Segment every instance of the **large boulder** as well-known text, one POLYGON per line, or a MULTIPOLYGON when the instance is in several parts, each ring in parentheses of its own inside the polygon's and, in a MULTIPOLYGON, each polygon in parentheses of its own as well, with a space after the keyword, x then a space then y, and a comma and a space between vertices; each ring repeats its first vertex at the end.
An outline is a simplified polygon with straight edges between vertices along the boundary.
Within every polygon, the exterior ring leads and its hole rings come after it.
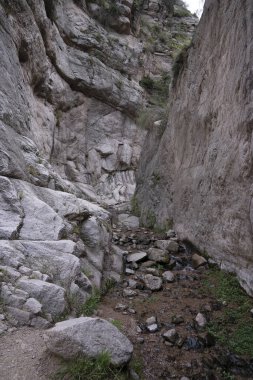
POLYGON ((47 346, 50 351, 66 359, 73 359, 82 356, 86 356, 92 358, 96 358, 101 352, 108 352, 110 356, 112 364, 118 366, 126 364, 131 358, 133 347, 131 343, 117 328, 107 321, 98 318, 82 317, 81 318, 73 319, 57 323, 53 328, 47 331, 47 346))

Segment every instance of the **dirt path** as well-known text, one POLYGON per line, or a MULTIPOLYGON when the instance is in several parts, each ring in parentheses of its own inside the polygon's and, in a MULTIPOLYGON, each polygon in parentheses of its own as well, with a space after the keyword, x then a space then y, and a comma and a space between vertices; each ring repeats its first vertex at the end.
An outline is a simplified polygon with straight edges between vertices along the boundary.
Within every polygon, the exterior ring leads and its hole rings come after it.
POLYGON ((22 328, 5 334, 0 337, 0 380, 49 380, 56 371, 59 366, 59 360, 51 355, 47 352, 43 337, 44 331, 27 328, 22 328))

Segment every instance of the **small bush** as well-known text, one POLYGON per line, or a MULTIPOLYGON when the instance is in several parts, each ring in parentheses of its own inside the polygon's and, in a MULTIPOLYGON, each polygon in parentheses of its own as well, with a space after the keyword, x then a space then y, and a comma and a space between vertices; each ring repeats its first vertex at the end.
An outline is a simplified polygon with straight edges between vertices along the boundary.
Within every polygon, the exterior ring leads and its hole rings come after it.
POLYGON ((191 12, 186 8, 183 6, 179 6, 175 5, 174 8, 174 17, 182 18, 183 17, 187 17, 191 16, 191 12))
POLYGON ((173 75, 173 79, 172 84, 173 88, 175 86, 180 73, 184 66, 187 60, 189 52, 189 50, 191 46, 191 44, 189 44, 184 47, 177 56, 172 69, 173 75))

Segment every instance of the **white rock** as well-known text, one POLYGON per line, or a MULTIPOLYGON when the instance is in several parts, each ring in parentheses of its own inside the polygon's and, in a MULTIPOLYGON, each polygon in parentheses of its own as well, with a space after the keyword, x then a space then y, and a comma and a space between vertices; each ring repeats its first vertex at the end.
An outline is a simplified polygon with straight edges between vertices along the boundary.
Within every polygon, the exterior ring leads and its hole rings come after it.
POLYGON ((18 287, 24 290, 29 294, 31 298, 34 298, 39 301, 42 305, 44 311, 50 313, 54 317, 61 315, 65 309, 66 305, 64 296, 66 291, 61 287, 54 284, 48 283, 40 280, 36 280, 30 279, 26 280, 20 279, 17 284, 18 287))
POLYGON ((162 276, 165 281, 170 282, 170 283, 175 281, 175 276, 171 271, 167 271, 163 273, 162 276))
POLYGON ((133 297, 137 295, 137 292, 131 289, 123 289, 123 296, 128 297, 133 297))
POLYGON ((163 334, 164 339, 174 344, 178 338, 178 334, 176 330, 175 329, 171 329, 169 330, 163 334))
POLYGON ((154 324, 148 325, 147 328, 149 332, 153 333, 157 331, 158 331, 158 326, 155 322, 154 324))
POLYGON ((207 323, 206 319, 202 313, 198 313, 195 319, 196 323, 197 321, 198 326, 203 327, 207 324, 207 323))
POLYGON ((107 321, 98 318, 80 317, 82 318, 73 319, 57 323, 54 328, 51 329, 46 332, 48 339, 46 343, 49 350, 65 359, 71 359, 83 356, 95 358, 101 353, 107 351, 110 356, 112 364, 119 366, 128 363, 131 358, 133 350, 133 347, 130 341, 113 325, 107 321))
POLYGON ((42 308, 42 307, 41 303, 37 301, 37 300, 33 298, 29 298, 24 305, 24 308, 25 310, 34 314, 37 314, 41 312, 42 308))
POLYGON ((144 276, 144 282, 146 287, 151 290, 154 291, 160 290, 162 286, 162 279, 160 277, 154 276, 150 274, 148 274, 144 276))
POLYGON ((130 262, 139 262, 146 259, 147 257, 147 253, 145 252, 140 252, 142 251, 138 252, 132 253, 127 256, 127 261, 130 262))
POLYGON ((150 317, 146 320, 146 325, 148 326, 156 323, 156 317, 154 316, 150 317))

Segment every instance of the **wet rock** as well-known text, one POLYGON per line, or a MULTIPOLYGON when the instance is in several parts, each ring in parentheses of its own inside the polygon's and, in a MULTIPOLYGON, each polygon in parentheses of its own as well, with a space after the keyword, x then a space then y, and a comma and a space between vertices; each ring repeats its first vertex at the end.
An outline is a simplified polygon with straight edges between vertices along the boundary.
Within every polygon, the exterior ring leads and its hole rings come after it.
POLYGON ((197 323, 199 327, 204 327, 207 323, 205 316, 201 313, 198 313, 195 319, 195 320, 197 323))
POLYGON ((148 251, 148 256, 149 260, 151 260, 160 263, 168 263, 169 261, 169 255, 167 251, 156 248, 150 248, 148 251))
POLYGON ((162 285, 162 279, 160 277, 154 276, 152 274, 148 274, 144 276, 144 280, 145 286, 149 289, 153 291, 157 291, 161 289, 162 285))
POLYGON ((207 264, 207 260, 203 257, 197 254, 193 254, 192 259, 192 264, 195 269, 197 269, 197 268, 206 264, 207 264))
POLYGON ((169 330, 162 335, 166 341, 171 342, 169 343, 175 344, 175 343, 179 337, 179 336, 176 330, 175 329, 171 329, 169 330))
POLYGON ((145 260, 147 257, 148 256, 146 252, 137 252, 135 253, 129 254, 127 257, 127 262, 139 262, 145 260))
POLYGON ((48 338, 46 343, 49 350, 55 354, 67 359, 72 359, 84 356, 87 357, 96 358, 101 353, 106 351, 109 353, 112 364, 118 366, 125 365, 131 358, 133 350, 133 346, 126 336, 125 336, 113 325, 107 321, 98 318, 80 317, 82 318, 73 319, 57 323, 54 328, 48 330, 46 334, 48 338))
POLYGON ((175 276, 171 271, 167 271, 163 273, 162 276, 165 281, 171 283, 175 281, 175 276))
POLYGON ((187 337, 184 343, 183 347, 187 350, 203 349, 205 347, 206 343, 204 339, 200 337, 197 337, 193 336, 191 337, 187 337))

